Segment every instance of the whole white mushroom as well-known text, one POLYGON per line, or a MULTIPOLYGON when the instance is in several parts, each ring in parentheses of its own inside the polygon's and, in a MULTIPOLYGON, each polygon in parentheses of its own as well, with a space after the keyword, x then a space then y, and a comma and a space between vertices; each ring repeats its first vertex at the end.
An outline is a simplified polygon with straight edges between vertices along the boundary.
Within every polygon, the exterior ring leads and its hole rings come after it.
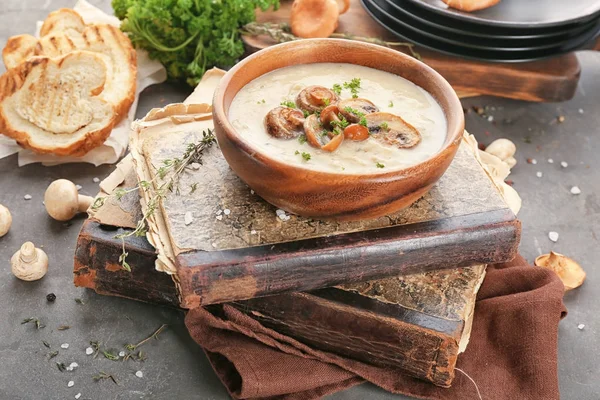
POLYGON ((56 220, 61 221, 67 221, 73 218, 76 214, 85 212, 93 202, 93 197, 79 194, 77 188, 74 183, 65 179, 59 179, 51 183, 47 189, 44 196, 44 201, 46 209, 49 215, 56 220))
POLYGON ((4 206, 0 204, 0 237, 6 235, 10 228, 12 223, 12 217, 10 212, 7 207, 4 206))
POLYGON ((45 252, 37 247, 31 242, 26 242, 21 246, 20 250, 14 253, 11 259, 11 269, 13 274, 18 278, 22 280, 29 281, 39 280, 47 273, 48 267, 48 258, 45 252))

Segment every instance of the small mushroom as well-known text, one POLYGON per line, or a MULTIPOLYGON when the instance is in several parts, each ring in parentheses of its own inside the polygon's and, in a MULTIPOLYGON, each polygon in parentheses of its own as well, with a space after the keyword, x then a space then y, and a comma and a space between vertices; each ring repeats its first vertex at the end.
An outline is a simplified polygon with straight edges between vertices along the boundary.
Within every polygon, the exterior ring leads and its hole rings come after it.
POLYGON ((396 115, 384 112, 378 112, 366 115, 367 127, 372 137, 384 144, 395 146, 399 148, 412 148, 421 142, 421 136, 417 129, 405 121, 400 117, 396 115))
POLYGON ((494 141, 486 147, 484 151, 497 157, 504 162, 511 168, 517 163, 516 159, 513 157, 516 152, 516 148, 515 144, 511 141, 505 138, 501 138, 494 141))
POLYGON ((340 15, 346 13, 348 10, 350 6, 350 0, 337 0, 338 5, 339 9, 339 13, 340 15))
POLYGON ((305 134, 310 145, 316 148, 331 152, 336 150, 343 141, 345 136, 340 132, 339 134, 332 134, 330 139, 328 131, 324 129, 318 118, 314 113, 306 118, 304 125, 305 134))
POLYGON ((94 200, 92 196, 79 195, 77 188, 72 182, 65 179, 60 179, 52 182, 48 187, 44 196, 44 201, 46 209, 49 215, 56 220, 61 221, 67 221, 73 218, 76 214, 86 212, 94 200))
POLYGON ((378 107, 370 101, 366 99, 362 98, 352 98, 343 100, 338 103, 339 113, 350 122, 358 123, 362 116, 369 114, 374 113, 379 111, 378 107))
POLYGON ((574 289, 582 285, 586 277, 586 274, 582 267, 576 262, 570 258, 558 253, 550 252, 549 254, 545 254, 540 256, 535 259, 535 265, 541 267, 550 269, 556 273, 564 284, 566 291, 574 289))
POLYGON ((26 242, 21 246, 20 250, 13 254, 11 261, 11 269, 13 274, 18 278, 22 280, 29 281, 39 280, 47 273, 48 267, 48 258, 45 252, 37 247, 31 242, 26 242))
POLYGON ((441 0, 449 6, 449 7, 468 12, 471 12, 491 7, 495 5, 501 1, 499 0, 441 0))
POLYGON ((363 125, 357 124, 351 124, 345 128, 343 132, 345 138, 355 141, 363 141, 369 138, 369 131, 367 127, 363 125))
POLYGON ((312 114, 323 109, 325 107, 334 104, 338 101, 337 95, 331 90, 322 86, 308 86, 299 93, 297 97, 296 102, 299 108, 312 114))
MULTIPOLYGON (((330 36, 336 29, 338 25, 338 18, 340 14, 340 7, 336 0, 295 0, 292 5, 290 17, 290 25, 293 35, 303 38, 325 38, 330 36)), ((346 11, 344 6, 341 11, 346 11)))
POLYGON ((12 217, 10 212, 7 207, 4 206, 0 204, 0 237, 4 236, 9 230, 11 226, 12 222, 12 217))
POLYGON ((339 110, 338 106, 334 104, 326 107, 321 111, 320 115, 320 119, 323 126, 328 129, 333 129, 334 127, 332 124, 336 122, 341 122, 338 116, 339 110))
POLYGON ((265 118, 265 124, 267 132, 274 137, 284 139, 291 139, 297 137, 303 133, 302 129, 304 122, 304 114, 299 110, 288 107, 279 106, 269 112, 265 118))

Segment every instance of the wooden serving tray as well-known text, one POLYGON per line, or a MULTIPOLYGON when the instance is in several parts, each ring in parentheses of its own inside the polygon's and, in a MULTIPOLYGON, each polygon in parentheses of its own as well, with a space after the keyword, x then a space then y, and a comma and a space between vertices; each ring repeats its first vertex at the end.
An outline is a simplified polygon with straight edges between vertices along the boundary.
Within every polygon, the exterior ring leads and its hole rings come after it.
MULTIPOLYGON (((576 91, 581 69, 575 53, 571 53, 528 63, 508 64, 479 62, 441 54, 427 49, 417 48, 418 53, 422 56, 423 61, 444 76, 461 96, 478 95, 487 95, 539 102, 557 102, 571 99, 576 91)), ((389 41, 397 42, 398 38, 387 31, 368 15, 358 0, 351 0, 351 6, 347 13, 340 16, 337 32, 361 36, 380 38, 389 41)), ((288 22, 292 1, 283 1, 279 10, 275 12, 258 13, 258 22, 288 22)), ((275 44, 269 37, 244 37, 248 48, 253 51, 275 44)), ((595 45, 595 49, 600 49, 600 39, 595 45)), ((406 51, 399 46, 398 51, 406 51)))

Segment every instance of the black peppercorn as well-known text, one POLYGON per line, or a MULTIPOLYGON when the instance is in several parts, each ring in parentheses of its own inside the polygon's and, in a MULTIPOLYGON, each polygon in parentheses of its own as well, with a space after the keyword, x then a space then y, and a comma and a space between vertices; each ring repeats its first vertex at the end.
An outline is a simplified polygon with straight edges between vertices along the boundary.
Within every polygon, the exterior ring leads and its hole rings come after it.
POLYGON ((56 299, 56 295, 53 293, 49 293, 46 297, 47 301, 50 302, 54 302, 56 299))

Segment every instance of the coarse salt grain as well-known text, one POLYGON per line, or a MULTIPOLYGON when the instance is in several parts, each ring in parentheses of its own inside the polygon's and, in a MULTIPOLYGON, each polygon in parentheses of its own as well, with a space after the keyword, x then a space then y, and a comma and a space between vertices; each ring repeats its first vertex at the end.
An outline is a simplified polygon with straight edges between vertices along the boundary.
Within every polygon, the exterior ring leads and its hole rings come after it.
POLYGON ((537 171, 539 172, 536 172, 536 176, 539 178, 540 178, 544 175, 543 174, 541 171, 537 171))
POLYGON ((216 243, 212 243, 212 247, 215 248, 217 247, 217 244, 216 243))
POLYGON ((32 199, 32 196, 28 194, 27 194, 25 195, 24 196, 24 200, 28 200, 32 199))
POLYGON ((124 357, 126 355, 125 351, 121 351, 118 353, 119 357, 124 357))
POLYGON ((251 230, 250 234, 251 232, 251 235, 256 235, 257 233, 257 231, 255 230, 251 230))
POLYGON ((548 235, 549 239, 554 242, 558 242, 557 241, 559 237, 559 234, 556 232, 552 231, 548 233, 548 235))
POLYGON ((223 211, 220 209, 216 212, 217 215, 221 215, 223 211))
POLYGON ((546 161, 551 164, 555 161, 551 158, 550 158, 546 161))
POLYGON ((192 169, 195 170, 199 170, 200 168, 200 164, 198 163, 192 163, 191 166, 192 169))
POLYGON ((99 183, 100 181, 101 180, 97 177, 94 177, 93 180, 94 183, 99 183))
POLYGON ((561 164, 561 167, 566 168, 568 167, 568 163, 564 161, 563 161, 559 164, 561 164))
POLYGON ((530 163, 535 165, 536 163, 537 165, 537 160, 535 159, 531 159, 531 162, 530 163))
POLYGON ((138 371, 134 374, 139 378, 143 378, 143 373, 142 371, 138 371))
POLYGON ((90 355, 93 354, 94 351, 92 347, 87 347, 85 351, 86 355, 90 355))
POLYGON ((580 324, 577 326, 579 330, 583 330, 585 327, 585 325, 584 324, 580 324))
POLYGON ((490 117, 489 115, 487 119, 490 123, 491 122, 494 120, 494 117, 490 115, 490 117))
POLYGON ((573 195, 577 195, 581 194, 581 191, 579 187, 577 186, 573 186, 570 190, 570 191, 573 195))
POLYGON ((254 190, 250 190, 251 195, 252 194, 255 194, 254 190))
POLYGON ((218 215, 217 214, 216 219, 220 221, 221 219, 222 221, 223 217, 222 215, 218 215))
POLYGON ((281 215, 285 215, 285 211, 281 209, 277 209, 276 211, 276 215, 280 216, 281 215))
POLYGON ((189 211, 185 213, 184 218, 184 223, 186 226, 190 225, 193 221, 193 219, 192 212, 189 211))
POLYGON ((223 214, 228 215, 232 212, 231 211, 230 209, 224 209, 223 212, 223 214))
POLYGON ((579 110, 578 108, 578 112, 581 114, 585 113, 584 112, 584 110, 580 108, 579 110))
POLYGON ((75 383, 74 381, 69 381, 67 385, 69 387, 73 387, 75 383))
POLYGON ((82 186, 80 185, 76 185, 77 192, 78 191, 82 189, 82 186))
POLYGON ((75 395, 75 399, 79 399, 80 398, 82 394, 80 393, 79 393, 75 395))
POLYGON ((68 366, 72 369, 74 369, 80 366, 77 364, 79 363, 73 362, 68 366))
POLYGON ((69 348, 69 344, 67 343, 63 343, 62 345, 61 343, 61 348, 65 349, 69 348))

